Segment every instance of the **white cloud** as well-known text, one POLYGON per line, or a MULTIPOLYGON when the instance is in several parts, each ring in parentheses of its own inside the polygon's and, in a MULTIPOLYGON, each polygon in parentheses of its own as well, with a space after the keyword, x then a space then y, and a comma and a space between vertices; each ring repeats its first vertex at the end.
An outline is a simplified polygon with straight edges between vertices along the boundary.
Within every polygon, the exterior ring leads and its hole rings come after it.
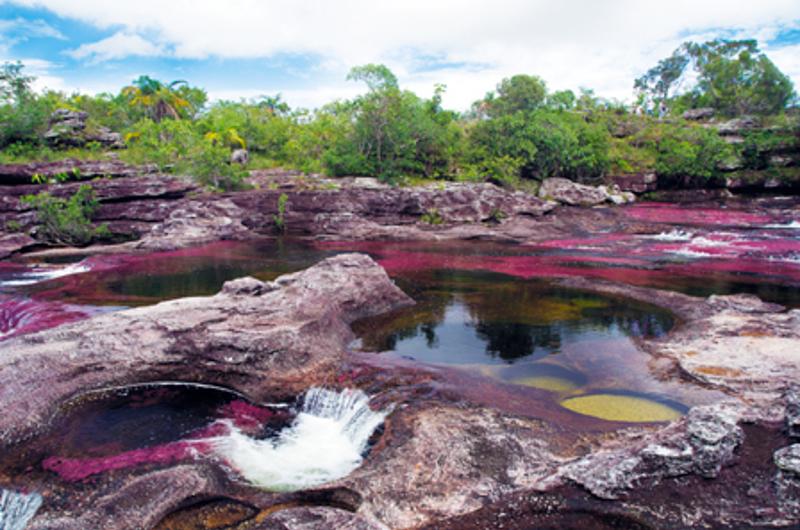
MULTIPOLYGON (((97 61, 135 55, 168 55, 180 58, 260 58, 285 53, 317 56, 327 78, 343 79, 348 67, 369 62, 384 62, 395 70, 404 86, 429 93, 434 82, 443 82, 450 88, 444 103, 462 109, 496 84, 502 77, 518 73, 539 74, 555 89, 587 86, 608 97, 629 98, 634 78, 668 54, 684 40, 736 35, 770 36, 800 18, 800 3, 795 0, 674 0, 666 4, 628 0, 490 0, 337 0, 230 0, 226 2, 192 0, 117 2, 109 9, 107 0, 20 0, 22 4, 39 7, 107 29, 122 28, 114 37, 76 48, 74 56, 97 61), (420 54, 447 63, 467 63, 471 68, 450 67, 430 72, 417 72, 420 54), (150 42, 141 35, 154 36, 150 42)), ((342 82, 316 88, 318 95, 344 91, 342 82)), ((325 101, 310 94, 302 95, 310 101, 325 101)), ((245 86, 240 93, 259 89, 245 86)))
POLYGON ((93 43, 84 44, 66 53, 76 59, 87 59, 93 62, 98 62, 134 56, 157 56, 165 54, 165 48, 148 40, 137 34, 126 31, 119 31, 111 36, 93 43))
POLYGON ((67 39, 63 34, 41 19, 30 20, 18 17, 14 19, 0 19, 0 54, 7 54, 13 46, 33 38, 52 38, 62 40, 67 39))

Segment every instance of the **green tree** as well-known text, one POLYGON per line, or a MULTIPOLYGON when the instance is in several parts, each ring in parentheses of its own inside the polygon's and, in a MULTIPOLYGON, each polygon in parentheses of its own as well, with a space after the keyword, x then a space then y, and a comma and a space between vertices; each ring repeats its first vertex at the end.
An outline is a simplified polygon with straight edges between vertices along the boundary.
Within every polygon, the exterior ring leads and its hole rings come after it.
POLYGON ((522 74, 503 79, 497 86, 496 93, 491 92, 487 94, 483 100, 476 105, 487 115, 493 117, 508 115, 520 111, 529 111, 537 109, 544 104, 547 93, 546 83, 539 77, 522 74))
POLYGON ((444 87, 438 87, 431 101, 422 99, 412 92, 400 90, 396 77, 386 66, 371 64, 351 69, 347 79, 366 82, 369 92, 351 101, 336 106, 336 113, 350 115, 351 128, 332 148, 326 157, 327 165, 332 174, 354 174, 373 175, 389 181, 408 175, 440 176, 450 172, 454 153, 453 148, 458 142, 461 133, 455 123, 457 114, 441 109, 441 99, 444 87))
POLYGON ((122 89, 121 93, 128 101, 131 106, 141 111, 145 115, 157 123, 166 118, 179 119, 187 117, 191 118, 205 102, 205 92, 199 89, 189 87, 187 81, 177 80, 167 84, 146 75, 142 75, 130 85, 122 89))
MULTIPOLYGON (((481 121, 475 125, 470 134, 470 162, 488 173, 491 169, 504 168, 508 171, 519 170, 519 177, 540 179, 557 176, 582 181, 589 181, 602 176, 609 165, 609 135, 607 129, 599 124, 588 123, 580 113, 539 109, 533 111, 521 112, 481 121)), ((501 180, 506 180, 513 175, 499 175, 501 180)))
POLYGON ((23 73, 24 66, 20 62, 12 63, 6 62, 0 69, 0 148, 15 143, 24 143, 32 145, 40 144, 41 135, 46 129, 52 108, 52 99, 37 96, 32 89, 32 83, 36 79, 23 73))
POLYGON ((700 44, 688 42, 682 45, 669 57, 635 81, 635 87, 659 101, 671 98, 685 107, 713 107, 723 114, 730 116, 749 114, 769 115, 781 112, 794 97, 794 90, 791 80, 779 70, 765 54, 760 51, 755 40, 715 40, 700 44), (678 96, 674 93, 689 66, 695 71, 697 78, 695 86, 687 92, 678 96))

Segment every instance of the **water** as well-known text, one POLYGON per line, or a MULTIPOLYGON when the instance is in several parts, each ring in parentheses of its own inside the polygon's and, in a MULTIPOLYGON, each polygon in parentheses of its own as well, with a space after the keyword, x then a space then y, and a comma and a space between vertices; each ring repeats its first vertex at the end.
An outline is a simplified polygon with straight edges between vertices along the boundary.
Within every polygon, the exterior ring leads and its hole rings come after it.
POLYGON ((30 521, 34 516, 42 504, 42 497, 36 493, 25 494, 0 488, 0 530, 24 530, 30 521))
POLYGON ((4 288, 31 285, 77 274, 91 271, 90 266, 80 263, 56 267, 48 267, 40 266, 27 270, 23 270, 17 274, 13 274, 0 281, 0 290, 4 288))
POLYGON ((377 427, 383 423, 388 411, 374 411, 370 409, 368 396, 359 390, 344 390, 340 392, 313 387, 305 395, 302 406, 293 423, 273 438, 261 439, 247 435, 231 424, 229 433, 212 441, 215 452, 246 480, 259 487, 274 491, 292 491, 315 486, 346 476, 361 464, 370 439, 377 427))
POLYGON ((569 289, 557 288, 543 281, 517 279, 496 273, 460 271, 434 271, 416 273, 413 278, 400 279, 398 284, 418 302, 416 306, 356 323, 353 328, 362 340, 361 348, 370 351, 389 351, 397 355, 431 363, 462 364, 508 364, 545 358, 590 342, 623 341, 633 347, 633 338, 661 335, 671 327, 673 322, 669 313, 649 305, 569 289))

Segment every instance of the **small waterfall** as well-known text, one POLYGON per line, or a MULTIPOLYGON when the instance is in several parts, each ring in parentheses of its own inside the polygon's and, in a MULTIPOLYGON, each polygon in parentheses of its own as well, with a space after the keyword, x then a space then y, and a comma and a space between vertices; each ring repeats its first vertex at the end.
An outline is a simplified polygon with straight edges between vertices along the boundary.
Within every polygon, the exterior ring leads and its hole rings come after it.
POLYGON ((228 422, 230 434, 211 440, 216 453, 226 461, 247 480, 255 485, 270 490, 291 491, 314 486, 346 476, 360 465, 370 437, 376 428, 384 421, 389 411, 374 411, 369 408, 369 398, 363 391, 350 389, 339 392, 314 387, 306 393, 302 407, 292 425, 283 430, 275 439, 260 440, 249 437, 228 422))
POLYGON ((36 493, 26 494, 0 489, 0 530, 24 530, 27 526, 42 504, 42 497, 36 493))
POLYGON ((13 287, 29 285, 71 275, 84 273, 92 270, 88 265, 81 263, 75 263, 63 267, 53 268, 37 268, 22 274, 15 278, 0 281, 0 287, 13 287))

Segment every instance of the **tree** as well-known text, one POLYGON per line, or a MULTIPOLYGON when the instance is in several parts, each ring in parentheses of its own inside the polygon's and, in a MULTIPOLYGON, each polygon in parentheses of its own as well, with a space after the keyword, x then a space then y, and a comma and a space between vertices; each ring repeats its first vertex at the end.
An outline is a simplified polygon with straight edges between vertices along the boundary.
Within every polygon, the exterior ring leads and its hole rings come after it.
POLYGON ((49 116, 52 111, 52 98, 38 96, 32 89, 32 83, 36 78, 22 74, 24 66, 21 62, 12 63, 6 62, 0 69, 0 148, 13 143, 39 144, 40 140, 40 134, 46 129, 49 116))
POLYGON ((35 78, 31 76, 27 76, 22 73, 24 65, 18 61, 14 63, 5 62, 0 70, 0 99, 7 103, 20 104, 32 95, 31 86, 35 78))
POLYGON ((484 99, 476 104, 478 108, 484 111, 488 116, 493 117, 508 115, 520 111, 532 111, 544 104, 547 93, 546 83, 537 76, 520 74, 504 79, 497 85, 496 93, 489 92, 484 99))
POLYGON ((369 64, 352 69, 347 78, 351 80, 364 81, 368 87, 368 92, 354 100, 336 106, 336 114, 349 116, 349 130, 347 134, 340 136, 326 155, 326 165, 333 174, 359 174, 376 176, 389 181, 408 175, 442 176, 450 172, 455 151, 460 143, 460 132, 455 122, 458 115, 440 108, 444 86, 438 86, 432 99, 426 101, 410 91, 400 90, 396 76, 384 65, 369 64))
POLYGON ((187 81, 179 80, 166 84, 143 74, 130 85, 122 89, 122 95, 127 98, 131 106, 138 108, 148 117, 157 123, 165 118, 180 119, 184 117, 192 117, 197 110, 205 103, 206 97, 205 92, 199 89, 189 87, 187 81))
POLYGON ((700 44, 688 42, 682 45, 668 58, 661 61, 636 81, 634 86, 658 101, 671 99, 685 107, 713 107, 723 114, 731 116, 750 114, 766 115, 780 113, 795 96, 791 80, 779 70, 765 54, 759 51, 756 40, 715 40, 700 44), (698 79, 692 89, 678 96, 674 94, 686 74, 686 70, 691 65, 698 79))

